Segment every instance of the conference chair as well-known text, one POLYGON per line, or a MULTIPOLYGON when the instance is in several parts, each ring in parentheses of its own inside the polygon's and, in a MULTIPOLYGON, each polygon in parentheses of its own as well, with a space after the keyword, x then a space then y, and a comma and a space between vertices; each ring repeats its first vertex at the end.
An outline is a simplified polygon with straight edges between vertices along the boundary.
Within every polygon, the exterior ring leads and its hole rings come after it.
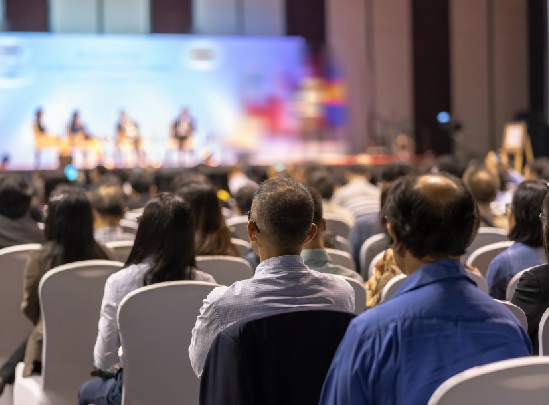
POLYGON ((503 241, 486 245, 477 249, 467 258, 466 263, 468 265, 477 268, 485 278, 490 263, 497 255, 504 251, 515 242, 509 241, 503 241))
POLYGON ((138 224, 136 221, 132 220, 125 219, 121 219, 120 222, 120 226, 123 230, 125 233, 136 234, 138 228, 138 224))
POLYGON ((122 405, 198 405, 200 383, 191 366, 187 349, 191 338, 191 334, 204 299, 218 284, 194 281, 176 281, 161 283, 143 287, 127 295, 121 302, 117 316, 119 332, 123 349, 122 359, 124 366, 122 405))
POLYGON ((428 405, 449 405, 480 404, 515 405, 519 404, 538 405, 546 405, 549 397, 549 358, 531 357, 522 357, 497 362, 469 369, 453 376, 438 387, 429 400, 428 405))
POLYGON ((326 228, 331 231, 336 235, 347 239, 350 229, 349 224, 340 216, 336 214, 331 214, 327 213, 323 215, 326 223, 326 228))
POLYGON ((508 301, 495 299, 495 301, 499 302, 509 309, 513 314, 519 321, 524 330, 527 331, 528 329, 528 325, 527 318, 525 314, 521 308, 515 305, 508 301))
POLYGON ((336 276, 345 280, 352 286, 355 293, 355 314, 359 314, 363 312, 366 308, 366 291, 363 283, 361 283, 356 280, 349 277, 344 276, 340 275, 336 275, 336 276))
POLYGON ((124 218, 135 223, 137 223, 139 217, 141 217, 143 213, 144 209, 142 208, 138 208, 136 209, 130 210, 125 213, 124 218))
POLYGON ((377 254, 371 261, 368 267, 368 279, 371 278, 376 264, 382 259, 385 253, 385 250, 377 254))
POLYGON ((268 405, 298 405, 318 403, 323 383, 336 350, 350 322, 355 315, 349 313, 323 310, 301 309, 297 311, 285 311, 256 318, 246 319, 231 326, 220 332, 214 341, 208 354, 201 379, 200 392, 200 405, 234 404, 245 405, 257 404, 268 405))
POLYGON ((474 281, 478 288, 482 290, 483 292, 488 293, 488 289, 486 281, 482 275, 480 275, 474 272, 467 270, 467 275, 474 281))
POLYGON ((549 316, 549 308, 545 310, 545 311, 541 318, 538 331, 539 351, 539 356, 549 356, 549 324, 548 320, 549 316))
POLYGON ((75 403, 77 394, 81 384, 87 380, 93 365, 92 355, 97 334, 97 328, 105 282, 110 275, 122 268, 123 263, 103 260, 90 260, 63 265, 48 271, 40 281, 39 292, 44 335, 42 361, 42 375, 22 378, 23 363, 18 364, 14 389, 14 405, 71 405, 75 403))
POLYGON ((385 286, 382 291, 381 299, 380 303, 383 303, 389 300, 398 290, 404 282, 407 276, 403 274, 399 274, 392 278, 385 286))
POLYGON ((348 253, 352 255, 352 247, 349 241, 344 237, 337 235, 335 237, 335 243, 334 248, 348 253))
POLYGON ((251 249, 251 243, 245 240, 240 239, 236 238, 231 238, 231 242, 235 245, 241 257, 242 256, 250 249, 251 249))
POLYGON ((387 234, 383 233, 379 233, 371 236, 363 243, 360 249, 359 258, 359 262, 360 266, 361 274, 365 280, 369 278, 368 272, 370 264, 376 255, 385 250, 389 247, 391 239, 387 234))
MULTIPOLYGON (((21 310, 21 304, 23 296, 23 290, 24 270, 30 252, 41 250, 41 244, 24 244, 0 249, 0 325, 4 325, 0 328, 0 364, 4 364, 12 354, 27 338, 32 330, 32 324, 24 315, 21 310)), ((5 405, 11 404, 12 390, 12 386, 6 386, 4 393, 0 398, 0 404, 5 405)))
POLYGON ((59 154, 62 148, 62 142, 59 138, 43 132, 39 131, 35 124, 33 127, 35 149, 35 170, 40 168, 41 157, 42 151, 47 150, 55 150, 59 154))
POLYGON ((526 269, 521 271, 512 277, 507 286, 506 293, 506 300, 511 302, 520 279, 524 272, 529 271, 532 267, 526 269))
POLYGON ((350 253, 341 250, 335 249, 326 248, 325 250, 328 255, 334 264, 339 265, 351 270, 355 271, 356 269, 355 264, 350 253))
POLYGON ((197 268, 213 276, 217 283, 228 286, 233 284, 234 282, 247 279, 253 277, 254 272, 248 262, 244 259, 230 256, 218 255, 208 255, 204 256, 196 256, 197 268))
POLYGON ((463 262, 467 262, 468 259, 473 252, 480 248, 494 243, 508 241, 507 231, 499 228, 491 227, 479 227, 477 234, 467 249, 465 254, 462 257, 463 262))
POLYGON ((247 229, 248 220, 247 215, 238 216, 232 217, 226 220, 226 224, 231 231, 233 237, 247 241, 249 240, 247 229))
POLYGON ((108 242, 104 245, 115 253, 116 260, 125 263, 127 260, 133 247, 134 241, 114 241, 108 242))

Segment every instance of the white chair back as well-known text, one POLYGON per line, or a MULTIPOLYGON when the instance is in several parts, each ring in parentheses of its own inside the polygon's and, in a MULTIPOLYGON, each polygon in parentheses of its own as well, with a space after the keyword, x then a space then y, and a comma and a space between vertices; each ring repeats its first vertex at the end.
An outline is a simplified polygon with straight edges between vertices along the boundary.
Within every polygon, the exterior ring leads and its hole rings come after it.
POLYGON ((338 235, 336 235, 335 238, 335 244, 334 248, 338 250, 344 251, 350 254, 352 254, 352 247, 349 241, 345 238, 338 235))
POLYGON ((218 284, 193 281, 176 281, 157 284, 141 288, 129 294, 122 300, 118 312, 118 325, 123 351, 124 373, 123 396, 123 405, 136 405, 171 404, 198 405, 200 380, 196 377, 190 363, 187 348, 190 343, 191 333, 203 301, 218 284))
POLYGON ((141 216, 142 216, 144 209, 142 208, 138 208, 136 209, 130 210, 125 213, 124 218, 133 222, 137 222, 138 218, 141 216))
POLYGON ((375 266, 383 257, 385 253, 385 249, 384 251, 379 252, 371 261, 368 268, 368 279, 372 277, 373 271, 375 266))
POLYGON ((113 242, 106 242, 105 246, 115 252, 116 260, 125 263, 128 258, 133 247, 134 241, 111 241, 113 242))
POLYGON ((247 279, 253 277, 254 272, 248 262, 244 259, 230 256, 216 255, 209 256, 196 256, 197 266, 200 270, 212 275, 218 284, 225 285, 232 285, 234 282, 247 279))
POLYGON ((226 223, 229 228, 231 232, 233 237, 246 241, 249 241, 249 237, 247 231, 247 227, 248 219, 246 215, 236 216, 226 219, 226 223))
POLYGON ((480 227, 476 235, 471 244, 467 249, 466 253, 462 257, 463 262, 467 262, 468 259, 473 252, 480 248, 494 243, 508 241, 507 231, 499 228, 491 227, 480 227))
POLYGON ((363 312, 366 308, 366 291, 364 285, 356 280, 349 277, 344 276, 340 275, 336 276, 345 280, 353 287, 355 294, 355 314, 359 314, 363 312))
POLYGON ((127 219, 121 219, 120 222, 120 226, 123 230, 125 233, 136 234, 138 228, 138 224, 136 221, 127 219))
MULTIPOLYGON (((50 404, 63 405, 73 404, 80 385, 88 379, 93 361, 92 355, 97 333, 97 327, 105 282, 109 276, 123 267, 123 263, 103 260, 91 260, 62 265, 47 272, 40 281, 39 290, 43 328, 42 387, 42 392, 50 404)), ((15 401, 18 401, 18 384, 29 385, 33 379, 17 378, 14 390, 15 401)))
POLYGON ((519 307, 515 305, 508 301, 495 299, 495 301, 499 302, 508 308, 519 321, 524 330, 527 331, 528 329, 528 325, 527 318, 523 310, 519 307))
POLYGON ((347 238, 349 234, 350 228, 349 224, 345 220, 345 219, 338 215, 334 214, 324 213, 324 219, 326 223, 326 229, 332 231, 335 235, 347 238))
POLYGON ((326 248, 325 250, 334 264, 344 267, 351 270, 356 271, 356 267, 352 257, 350 253, 341 250, 335 249, 326 248))
POLYGON ((480 275, 474 272, 467 270, 467 275, 474 281, 478 288, 482 290, 483 292, 488 293, 488 290, 486 281, 482 275, 480 275))
POLYGON ((546 404, 549 397, 549 358, 531 357, 522 357, 493 363, 469 369, 452 377, 439 386, 430 398, 428 405, 494 404, 501 405, 515 405, 519 404, 538 405, 546 404))
POLYGON ((549 308, 545 310, 545 311, 540 321, 538 332, 539 350, 539 356, 549 356, 549 324, 548 320, 549 316, 549 308))
POLYGON ((26 244, 0 249, 0 325, 4 325, 0 329, 0 364, 3 364, 17 347, 26 339, 32 330, 32 325, 29 320, 25 317, 21 311, 21 304, 23 296, 23 288, 24 272, 27 260, 30 252, 41 250, 41 244, 26 244))
POLYGON ((370 264, 377 255, 381 252, 386 250, 390 242, 390 238, 387 234, 383 233, 379 233, 368 238, 362 245, 360 249, 359 258, 361 273, 364 279, 370 278, 368 273, 370 264))
POLYGON ((510 302, 511 302, 517 286, 520 279, 524 272, 529 271, 532 267, 526 269, 521 271, 514 276, 512 278, 509 282, 507 286, 506 293, 506 300, 510 302))
POLYGON ((241 257, 250 249, 251 249, 251 243, 245 240, 240 239, 236 238, 231 238, 231 242, 236 246, 241 257))
POLYGON ((385 286, 382 291, 381 299, 380 303, 388 301, 397 291, 404 282, 407 276, 403 274, 399 274, 392 278, 385 286))
POLYGON ((476 250, 470 255, 466 261, 466 264, 477 268, 485 278, 490 263, 496 256, 505 250, 515 242, 509 241, 504 241, 491 244, 481 247, 476 250))

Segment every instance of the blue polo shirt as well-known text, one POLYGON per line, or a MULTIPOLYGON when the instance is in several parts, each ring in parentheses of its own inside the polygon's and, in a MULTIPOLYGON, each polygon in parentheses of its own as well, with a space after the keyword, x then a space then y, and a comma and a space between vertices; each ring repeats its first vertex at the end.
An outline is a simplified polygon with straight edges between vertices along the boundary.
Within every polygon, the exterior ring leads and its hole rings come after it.
POLYGON ((529 355, 532 349, 529 337, 509 310, 476 287, 458 261, 446 260, 425 265, 408 277, 392 299, 366 312, 353 320, 337 351, 323 386, 320 404, 380 404, 425 405, 438 386, 450 377, 469 368, 501 360, 529 355))

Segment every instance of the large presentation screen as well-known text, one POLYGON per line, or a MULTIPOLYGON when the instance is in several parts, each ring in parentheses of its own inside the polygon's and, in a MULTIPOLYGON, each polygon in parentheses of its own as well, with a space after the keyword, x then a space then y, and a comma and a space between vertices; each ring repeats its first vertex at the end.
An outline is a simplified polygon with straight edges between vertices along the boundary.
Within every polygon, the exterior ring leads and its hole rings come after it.
POLYGON ((171 136, 172 126, 182 110, 189 110, 194 129, 192 148, 196 155, 209 150, 221 160, 229 162, 241 153, 250 153, 272 139, 298 139, 300 135, 299 99, 305 72, 304 42, 298 38, 265 38, 213 37, 171 35, 77 35, 0 33, 0 154, 9 156, 10 169, 34 168, 40 151, 40 167, 55 167, 60 153, 69 153, 84 162, 75 145, 66 142, 72 115, 77 111, 87 136, 94 140, 92 151, 108 164, 121 164, 117 157, 117 125, 122 110, 138 126, 142 148, 148 164, 160 165, 175 159, 169 155, 176 147, 171 136), (48 138, 44 141, 37 141, 33 126, 38 108, 42 110, 40 124, 48 138))

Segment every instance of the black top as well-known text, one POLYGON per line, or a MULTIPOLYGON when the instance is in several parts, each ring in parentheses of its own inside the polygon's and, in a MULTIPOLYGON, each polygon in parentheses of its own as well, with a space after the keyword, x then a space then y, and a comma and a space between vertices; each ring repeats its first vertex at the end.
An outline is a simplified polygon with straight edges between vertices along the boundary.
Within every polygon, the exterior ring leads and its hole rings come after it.
POLYGON ((549 308, 549 264, 545 264, 534 267, 530 270, 523 273, 520 279, 511 302, 521 308, 526 315, 528 322, 528 334, 532 341, 534 354, 538 355, 539 346, 538 337, 539 323, 546 309, 549 308))

